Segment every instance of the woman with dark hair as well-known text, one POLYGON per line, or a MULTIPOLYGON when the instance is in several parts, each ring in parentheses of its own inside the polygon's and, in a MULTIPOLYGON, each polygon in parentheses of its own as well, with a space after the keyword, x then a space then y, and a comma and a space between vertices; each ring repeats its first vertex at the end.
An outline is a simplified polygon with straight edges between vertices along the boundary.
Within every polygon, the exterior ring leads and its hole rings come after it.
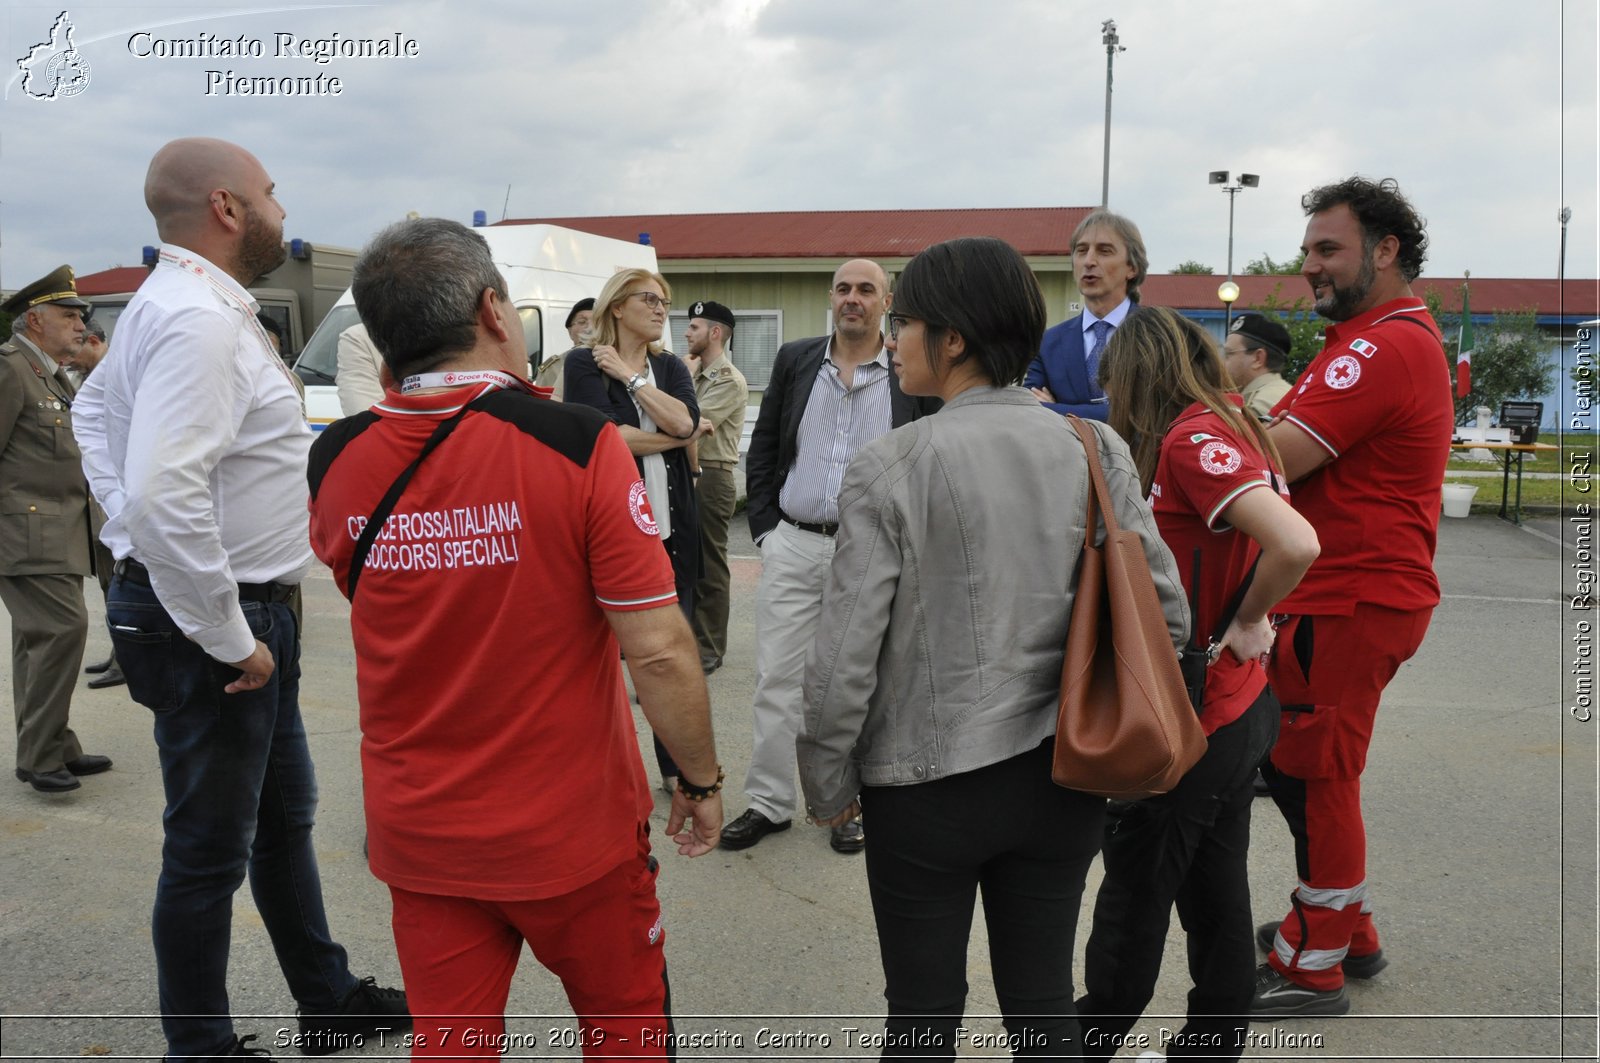
MULTIPOLYGON (((565 402, 593 406, 615 422, 637 462, 649 502, 641 519, 654 521, 672 563, 679 606, 693 623, 693 587, 699 575, 700 553, 697 506, 686 448, 698 433, 699 410, 692 378, 680 359, 663 353, 662 339, 670 306, 670 287, 661 275, 635 268, 618 271, 606 282, 593 307, 586 337, 591 346, 575 348, 566 355, 564 368, 565 402)), ((674 792, 678 770, 658 738, 654 747, 665 793, 674 792)))
POLYGON ((1139 308, 1130 314, 1106 346, 1099 373, 1110 404, 1110 425, 1127 439, 1162 536, 1176 557, 1188 591, 1194 592, 1194 558, 1200 561, 1196 629, 1201 638, 1214 633, 1236 598, 1237 611, 1213 647, 1200 714, 1209 749, 1170 793, 1135 802, 1111 802, 1107 815, 1102 881, 1086 953, 1085 993, 1077 1008, 1101 1038, 1085 1044, 1085 1059, 1108 1059, 1152 998, 1174 902, 1187 933, 1191 979, 1186 1025, 1167 1046, 1167 1058, 1237 1059, 1245 1044, 1256 960, 1246 869, 1254 773, 1276 738, 1280 710, 1263 670, 1276 636, 1267 612, 1296 585, 1320 551, 1315 531, 1288 503, 1280 458, 1262 426, 1244 413, 1214 341, 1201 327, 1167 308, 1139 308))
MULTIPOLYGON (((1087 459, 1078 435, 1016 383, 1038 350, 1046 315, 1037 283, 1020 254, 998 239, 961 239, 929 247, 908 264, 895 291, 888 346, 903 391, 945 400, 940 412, 897 429, 864 448, 849 465, 839 496, 840 527, 816 643, 808 660, 804 722, 797 752, 811 820, 832 826, 864 810, 873 829, 865 860, 889 1003, 885 1054, 953 1058, 965 1000, 967 946, 976 895, 982 890, 994 983, 1011 1045, 1017 1055, 1077 1056, 1071 975, 1074 935, 1086 871, 1099 845, 1104 800, 1054 786, 1050 776, 1063 651, 1086 519, 1087 459)), ((1094 426, 1119 521, 1143 540, 1176 644, 1185 636, 1185 612, 1175 565, 1158 536, 1126 446, 1101 424, 1094 426)))

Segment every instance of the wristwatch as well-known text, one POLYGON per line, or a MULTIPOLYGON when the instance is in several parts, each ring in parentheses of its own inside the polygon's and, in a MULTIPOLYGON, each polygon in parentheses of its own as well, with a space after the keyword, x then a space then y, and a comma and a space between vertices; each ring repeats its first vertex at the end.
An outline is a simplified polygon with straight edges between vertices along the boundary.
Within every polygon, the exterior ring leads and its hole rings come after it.
POLYGON ((626 387, 627 391, 630 396, 648 383, 648 373, 641 371, 629 379, 626 383, 626 387))

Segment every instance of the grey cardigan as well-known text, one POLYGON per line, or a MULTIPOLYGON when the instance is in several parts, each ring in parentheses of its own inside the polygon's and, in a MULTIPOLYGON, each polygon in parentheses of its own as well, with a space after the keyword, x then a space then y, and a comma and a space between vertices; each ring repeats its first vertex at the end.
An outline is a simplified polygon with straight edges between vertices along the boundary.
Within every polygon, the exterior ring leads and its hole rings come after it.
MULTIPOLYGON (((1084 448, 1064 418, 1042 407, 1026 389, 983 387, 962 392, 937 414, 898 428, 864 448, 849 465, 839 496, 840 528, 816 639, 806 668, 804 720, 797 747, 801 779, 811 814, 826 818, 837 814, 867 785, 912 785, 990 765, 1032 749, 1054 733, 1063 649, 1075 589, 1089 486, 1084 448)), ((1104 424, 1093 423, 1118 521, 1141 536, 1175 646, 1188 638, 1188 613, 1175 560, 1159 536, 1126 444, 1104 424)))

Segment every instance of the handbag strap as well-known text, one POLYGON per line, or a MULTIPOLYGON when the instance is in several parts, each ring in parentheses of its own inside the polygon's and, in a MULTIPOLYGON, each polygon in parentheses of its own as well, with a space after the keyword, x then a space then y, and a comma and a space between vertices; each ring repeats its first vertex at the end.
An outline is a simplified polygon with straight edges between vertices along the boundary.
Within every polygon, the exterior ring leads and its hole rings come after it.
POLYGON ((1210 640, 1212 644, 1219 642, 1234 619, 1253 581, 1260 559, 1259 551, 1241 582, 1220 617, 1210 640))
MULTIPOLYGON (((1097 507, 1104 515, 1108 538, 1120 530, 1109 500, 1109 490, 1099 457, 1093 429, 1079 417, 1069 414, 1065 418, 1078 435, 1086 451, 1091 482, 1086 533, 1086 545, 1092 545, 1097 507)), ((1234 618, 1253 580, 1259 560, 1259 553, 1231 598, 1210 640, 1213 644, 1219 641, 1234 618)), ((1195 554, 1190 606, 1192 634, 1198 632, 1199 550, 1195 554)))
POLYGON ((1096 522, 1097 508, 1106 526, 1108 540, 1120 531, 1110 499, 1110 494, 1099 457, 1097 440, 1093 429, 1083 420, 1075 415, 1070 414, 1065 417, 1069 425, 1077 434, 1085 450, 1090 477, 1086 529, 1086 546, 1092 547, 1096 522))
POLYGON ((353 602, 358 581, 372 547, 403 492, 422 463, 455 429, 479 399, 475 398, 461 407, 454 415, 439 424, 422 447, 418 455, 398 476, 373 511, 355 545, 346 581, 346 597, 353 602))

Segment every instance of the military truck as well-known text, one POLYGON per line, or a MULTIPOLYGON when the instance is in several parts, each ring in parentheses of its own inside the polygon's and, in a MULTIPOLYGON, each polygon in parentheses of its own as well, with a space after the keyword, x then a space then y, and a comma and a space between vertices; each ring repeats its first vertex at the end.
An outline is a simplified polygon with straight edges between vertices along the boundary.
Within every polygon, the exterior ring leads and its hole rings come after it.
MULTIPOLYGON (((348 248, 319 245, 298 238, 285 241, 286 258, 283 264, 249 288, 263 311, 279 323, 284 339, 283 358, 292 364, 316 329, 349 286, 356 252, 348 248)), ((131 299, 133 291, 84 296, 94 307, 92 318, 106 329, 108 340, 114 331, 116 321, 131 299)), ((146 268, 154 268, 158 255, 158 247, 145 246, 143 258, 146 268)))

